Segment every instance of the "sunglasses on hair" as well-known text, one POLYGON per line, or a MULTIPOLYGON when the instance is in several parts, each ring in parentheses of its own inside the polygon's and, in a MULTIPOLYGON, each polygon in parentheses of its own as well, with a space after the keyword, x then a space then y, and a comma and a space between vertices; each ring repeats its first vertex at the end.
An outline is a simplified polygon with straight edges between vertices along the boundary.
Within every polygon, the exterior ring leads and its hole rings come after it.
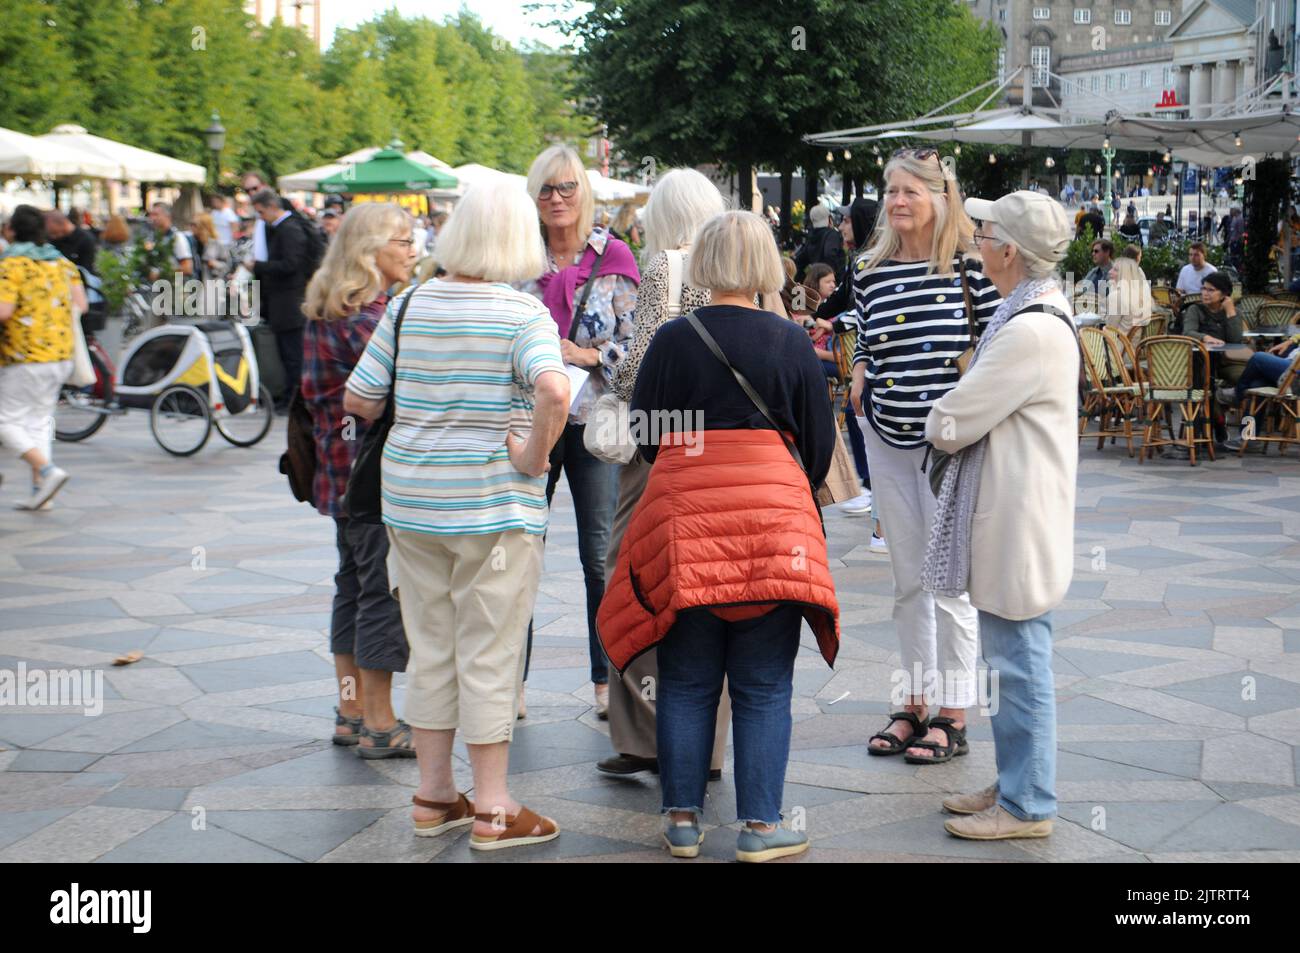
POLYGON ((575 194, 578 187, 578 183, 574 181, 566 181, 555 185, 547 184, 543 185, 539 191, 539 199, 544 200, 550 199, 553 193, 558 192, 560 196, 567 199, 571 197, 575 194))
POLYGON ((938 156, 938 150, 932 147, 924 148, 901 148, 896 150, 891 156, 891 158, 914 158, 919 160, 923 160, 938 156))

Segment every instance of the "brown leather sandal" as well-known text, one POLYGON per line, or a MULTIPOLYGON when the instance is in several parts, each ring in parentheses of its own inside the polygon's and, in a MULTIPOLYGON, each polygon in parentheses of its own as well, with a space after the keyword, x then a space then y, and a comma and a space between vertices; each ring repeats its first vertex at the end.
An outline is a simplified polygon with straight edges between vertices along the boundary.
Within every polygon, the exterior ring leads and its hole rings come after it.
POLYGON ((440 820, 414 821, 414 832, 416 837, 429 837, 436 836, 448 830, 473 824, 475 818, 473 805, 463 793, 459 793, 456 802, 434 802, 416 796, 412 797, 412 804, 431 810, 441 812, 445 815, 440 820))
POLYGON ((519 812, 514 817, 491 813, 475 813, 474 819, 499 827, 503 820, 506 826, 502 832, 493 836, 471 834, 469 847, 475 850, 492 850, 543 843, 558 838, 560 831, 554 820, 540 816, 522 805, 519 812), (542 831, 540 835, 532 835, 532 830, 539 825, 542 831))

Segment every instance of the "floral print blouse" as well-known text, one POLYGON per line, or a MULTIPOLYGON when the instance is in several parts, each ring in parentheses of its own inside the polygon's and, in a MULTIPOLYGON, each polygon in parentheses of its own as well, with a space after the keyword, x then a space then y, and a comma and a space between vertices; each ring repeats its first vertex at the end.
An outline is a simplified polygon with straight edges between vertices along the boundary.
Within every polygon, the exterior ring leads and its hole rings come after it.
MULTIPOLYGON (((574 343, 581 348, 595 348, 600 354, 601 365, 590 368, 590 380, 583 389, 578 402, 570 409, 569 424, 584 424, 596 400, 612 386, 614 376, 632 343, 637 292, 637 283, 622 275, 596 276, 582 316, 577 316, 578 328, 574 336, 574 343)), ((593 229, 588 239, 588 245, 600 254, 609 238, 608 231, 599 227, 593 229)), ((541 299, 543 293, 535 280, 520 284, 518 288, 541 299)), ((557 272, 561 268, 548 253, 548 271, 557 272)), ((575 297, 580 299, 584 287, 580 286, 575 297)))

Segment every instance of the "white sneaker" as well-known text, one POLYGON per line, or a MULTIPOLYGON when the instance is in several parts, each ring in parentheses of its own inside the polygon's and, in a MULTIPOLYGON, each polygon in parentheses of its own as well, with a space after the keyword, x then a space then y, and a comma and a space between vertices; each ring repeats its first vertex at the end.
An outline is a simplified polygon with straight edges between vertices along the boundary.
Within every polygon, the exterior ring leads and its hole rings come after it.
POLYGON ((870 511, 873 503, 873 496, 871 490, 864 490, 858 496, 841 504, 840 512, 845 515, 864 515, 870 511))
POLYGON ((889 552, 886 540, 873 533, 870 543, 870 550, 873 552, 886 554, 889 552))
POLYGON ((69 474, 55 465, 44 477, 38 487, 34 488, 32 495, 27 501, 17 504, 17 508, 27 510, 38 510, 45 506, 69 479, 69 474))

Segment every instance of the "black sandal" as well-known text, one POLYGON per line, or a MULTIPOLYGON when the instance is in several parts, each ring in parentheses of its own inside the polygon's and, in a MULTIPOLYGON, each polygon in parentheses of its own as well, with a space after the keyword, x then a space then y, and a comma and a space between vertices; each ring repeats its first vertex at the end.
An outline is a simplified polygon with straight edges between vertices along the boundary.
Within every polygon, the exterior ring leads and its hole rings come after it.
POLYGON ((885 730, 874 735, 868 740, 868 751, 870 755, 883 756, 898 754, 911 746, 911 739, 924 737, 930 724, 929 719, 920 719, 914 712, 900 711, 890 715, 890 725, 896 721, 904 721, 911 725, 914 733, 906 739, 900 739, 896 736, 888 733, 888 724, 885 730), (886 748, 874 747, 870 742, 877 739, 883 739, 890 745, 886 748))
POLYGON ((951 760, 955 757, 967 754, 969 750, 965 729, 956 727, 953 718, 946 716, 939 716, 930 720, 930 726, 939 728, 944 731, 946 739, 944 744, 924 740, 903 746, 907 748, 916 748, 932 750, 935 754, 929 757, 923 757, 905 754, 904 759, 907 763, 922 764, 944 763, 951 760))
POLYGON ((363 727, 363 718, 359 716, 355 718, 348 718, 342 715, 339 708, 335 707, 336 717, 335 726, 347 726, 350 730, 350 734, 340 734, 336 732, 332 737, 332 744, 342 746, 355 746, 359 744, 363 727))
POLYGON ((362 736, 371 740, 371 745, 357 745, 358 755, 364 759, 409 758, 417 757, 413 745, 413 738, 410 726, 399 718, 393 728, 387 731, 376 731, 363 726, 362 736))

